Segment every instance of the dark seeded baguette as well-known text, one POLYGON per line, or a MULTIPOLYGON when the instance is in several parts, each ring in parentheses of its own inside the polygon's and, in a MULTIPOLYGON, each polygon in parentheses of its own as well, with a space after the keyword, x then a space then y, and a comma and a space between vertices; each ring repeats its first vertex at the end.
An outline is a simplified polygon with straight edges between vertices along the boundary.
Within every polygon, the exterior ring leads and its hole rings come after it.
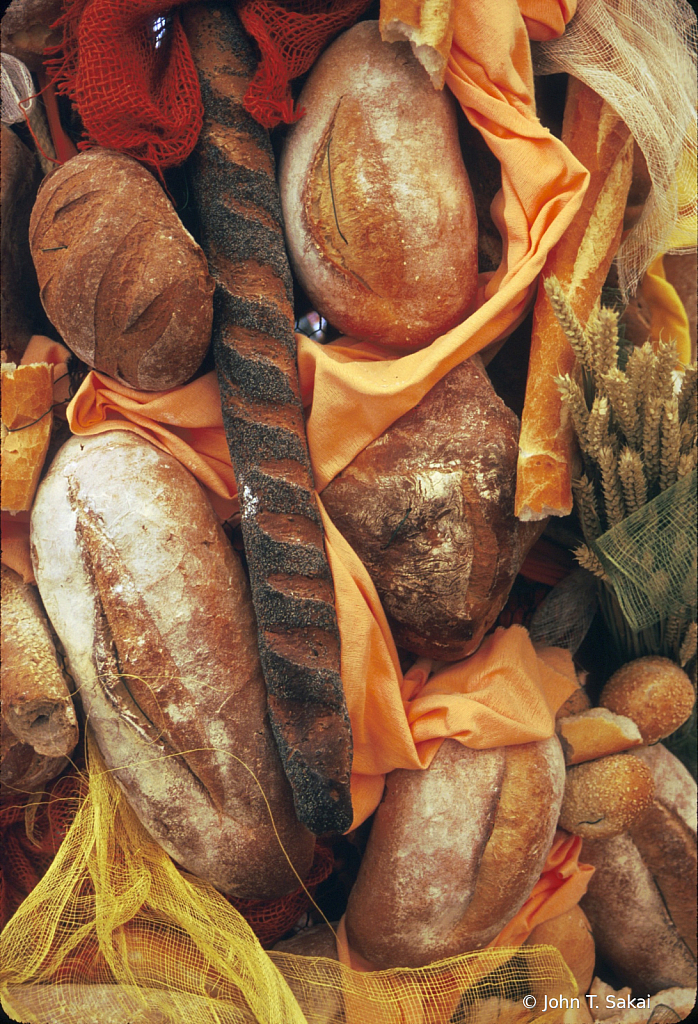
POLYGON ((250 46, 229 4, 220 2, 187 8, 183 20, 199 75, 205 112, 204 127, 192 161, 192 191, 201 220, 202 242, 215 283, 213 339, 226 434, 239 489, 244 540, 259 631, 259 651, 267 686, 270 719, 300 820, 315 833, 347 830, 352 818, 350 794, 351 732, 340 678, 340 649, 331 575, 325 554, 321 521, 316 504, 297 375, 291 277, 285 251, 273 156, 267 132, 243 110, 242 99, 256 67, 250 46))

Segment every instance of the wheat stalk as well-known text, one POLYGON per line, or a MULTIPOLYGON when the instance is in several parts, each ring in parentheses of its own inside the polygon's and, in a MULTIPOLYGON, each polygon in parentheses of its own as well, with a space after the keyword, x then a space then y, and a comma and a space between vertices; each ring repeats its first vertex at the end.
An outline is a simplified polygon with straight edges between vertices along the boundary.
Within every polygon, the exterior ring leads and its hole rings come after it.
POLYGON ((603 374, 616 367, 618 360, 618 328, 619 314, 613 309, 606 307, 602 307, 593 313, 587 324, 586 334, 587 344, 592 357, 595 377, 599 382, 603 380, 603 374))
POLYGON ((595 490, 593 484, 585 474, 581 477, 572 481, 572 488, 577 504, 583 532, 586 540, 595 540, 603 533, 596 498, 595 490))
POLYGON ((589 373, 593 373, 593 356, 584 331, 558 279, 554 275, 547 278, 544 282, 544 287, 553 311, 579 362, 589 373))
POLYGON ((679 663, 684 668, 690 660, 695 656, 698 645, 698 624, 694 621, 689 623, 683 638, 679 652, 679 663))
POLYGON ((574 550, 574 555, 580 565, 603 581, 607 582, 608 578, 605 572, 602 564, 595 553, 585 545, 583 544, 574 550))
POLYGON ((601 473, 607 520, 610 528, 621 522, 625 516, 624 502, 618 472, 618 466, 615 454, 611 447, 602 447, 599 452, 598 460, 601 473))
POLYGON ((660 452, 660 469, 659 473, 660 485, 660 490, 665 490, 676 482, 678 475, 681 441, 679 418, 678 403, 675 397, 663 403, 662 410, 660 435, 661 439, 660 452))
POLYGON ((630 446, 639 448, 641 437, 641 425, 637 409, 633 399, 631 385, 625 373, 616 367, 605 373, 602 377, 604 388, 609 397, 614 420, 618 425, 630 446))

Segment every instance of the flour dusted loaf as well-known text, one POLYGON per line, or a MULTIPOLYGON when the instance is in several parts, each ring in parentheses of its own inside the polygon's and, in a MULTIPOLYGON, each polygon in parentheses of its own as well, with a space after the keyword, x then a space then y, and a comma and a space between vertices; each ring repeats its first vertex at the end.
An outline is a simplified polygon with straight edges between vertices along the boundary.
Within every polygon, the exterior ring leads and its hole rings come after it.
POLYGON ((477 282, 477 223, 470 183, 460 153, 454 101, 449 93, 436 91, 406 42, 382 43, 376 21, 359 22, 330 46, 315 65, 298 101, 306 113, 290 132, 280 165, 280 187, 289 255, 298 279, 319 312, 346 334, 385 345, 417 349, 462 321, 475 293, 477 282))
POLYGON ((36 578, 46 610, 65 648, 84 709, 103 756, 143 825, 179 864, 227 893, 246 898, 270 898, 298 888, 298 882, 276 840, 265 801, 266 796, 281 841, 301 878, 306 875, 312 861, 314 838, 295 818, 291 795, 266 717, 265 689, 258 658, 254 614, 243 570, 196 481, 180 463, 131 432, 115 431, 91 437, 74 437, 60 451, 38 492, 32 515, 32 551, 36 578))
POLYGON ((540 742, 477 751, 446 738, 427 770, 395 770, 387 775, 385 795, 376 812, 364 857, 348 902, 345 921, 349 946, 379 968, 413 967, 486 946, 522 906, 539 877, 554 838, 564 785, 564 760, 556 736, 540 742))
POLYGON ((517 418, 496 395, 478 358, 455 367, 413 408, 370 444, 323 490, 322 499, 329 515, 363 561, 381 598, 397 644, 417 654, 443 660, 459 660, 475 650, 501 610, 527 552, 542 528, 541 524, 523 524, 513 516, 518 430, 517 418))
POLYGON ((628 832, 606 839, 584 841, 583 859, 596 868, 581 904, 591 924, 597 950, 618 976, 638 993, 654 993, 670 987, 694 987, 696 974, 696 783, 682 764, 661 743, 651 747, 635 750, 633 756, 642 759, 651 771, 654 784, 654 800, 644 814, 630 825, 628 832))
POLYGON ((203 253, 183 225, 160 186, 144 167, 123 154, 95 148, 66 162, 43 182, 30 221, 30 242, 45 311, 67 345, 87 364, 135 388, 156 391, 181 385, 200 367, 211 337, 213 285, 203 253))

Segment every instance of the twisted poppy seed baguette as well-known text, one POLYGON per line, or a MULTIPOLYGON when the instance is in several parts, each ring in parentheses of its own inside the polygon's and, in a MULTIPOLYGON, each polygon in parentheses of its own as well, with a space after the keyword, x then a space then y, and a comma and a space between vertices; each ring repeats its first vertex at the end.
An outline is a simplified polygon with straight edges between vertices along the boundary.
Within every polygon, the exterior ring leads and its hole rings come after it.
POLYGON ((267 687, 270 719, 300 820, 314 833, 347 830, 352 820, 350 792, 351 732, 340 678, 340 651, 332 578, 325 554, 321 521, 316 504, 297 375, 291 277, 285 251, 273 156, 267 132, 244 111, 241 101, 256 67, 249 43, 227 2, 190 7, 182 15, 200 80, 205 113, 204 125, 193 159, 192 190, 201 220, 202 243, 215 283, 213 339, 225 428, 240 497, 243 534, 259 631, 259 651, 267 687))

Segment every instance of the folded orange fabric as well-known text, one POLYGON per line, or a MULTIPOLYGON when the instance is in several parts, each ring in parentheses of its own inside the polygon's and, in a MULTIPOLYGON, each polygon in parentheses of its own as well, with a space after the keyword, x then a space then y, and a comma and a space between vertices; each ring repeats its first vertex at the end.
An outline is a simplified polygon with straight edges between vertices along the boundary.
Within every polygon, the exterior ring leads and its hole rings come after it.
MULTIPOLYGON (((29 533, 30 512, 26 512, 13 514, 3 512, 1 516, 1 561, 20 575, 25 583, 35 583, 30 554, 29 533)), ((33 335, 21 360, 21 365, 28 365, 34 363, 48 363, 53 365, 53 392, 54 414, 64 418, 65 414, 63 403, 69 399, 69 380, 66 366, 71 353, 65 346, 45 336, 33 335)))
POLYGON ((90 371, 67 410, 71 430, 77 434, 95 434, 114 429, 129 429, 171 454, 187 467, 202 485, 219 517, 225 521, 239 515, 236 483, 224 434, 219 388, 213 371, 182 387, 160 392, 146 392, 135 390, 97 371, 90 371))
MULTIPOLYGON (((585 893, 594 870, 593 866, 578 862, 582 847, 581 838, 558 830, 539 879, 523 906, 486 948, 517 947, 523 944, 536 926, 561 915, 574 907, 585 893)), ((347 938, 344 915, 337 926, 337 951, 340 962, 360 972, 375 971, 376 967, 355 951, 350 948, 347 938)), ((419 900, 419 894, 415 894, 415 900, 419 900)))

